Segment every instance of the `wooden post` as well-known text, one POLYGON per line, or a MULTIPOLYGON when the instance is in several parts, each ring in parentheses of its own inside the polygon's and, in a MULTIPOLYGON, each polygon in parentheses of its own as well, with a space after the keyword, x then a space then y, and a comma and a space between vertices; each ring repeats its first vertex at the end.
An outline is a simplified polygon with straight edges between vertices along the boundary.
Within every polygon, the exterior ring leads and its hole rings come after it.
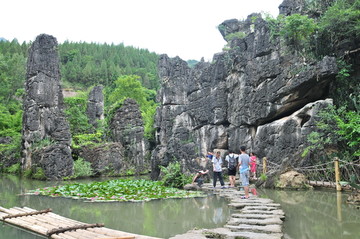
POLYGON ((341 191, 337 191, 337 217, 339 222, 342 222, 342 206, 341 208, 342 204, 342 195, 341 191))
POLYGON ((267 168, 266 169, 266 164, 267 158, 265 157, 263 157, 263 174, 266 174, 267 168))
POLYGON ((336 189, 337 191, 341 191, 340 178, 339 160, 339 158, 337 157, 334 158, 335 173, 335 177, 336 189))

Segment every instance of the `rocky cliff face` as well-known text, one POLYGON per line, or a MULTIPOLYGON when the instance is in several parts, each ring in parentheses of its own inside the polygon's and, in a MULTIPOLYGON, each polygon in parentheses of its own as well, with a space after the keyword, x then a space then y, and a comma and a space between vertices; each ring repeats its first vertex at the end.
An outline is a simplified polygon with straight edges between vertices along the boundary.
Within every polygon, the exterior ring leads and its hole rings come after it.
POLYGON ((199 158, 203 158, 207 152, 215 149, 238 152, 241 145, 245 145, 249 151, 255 151, 260 158, 265 156, 277 163, 296 164, 304 163, 304 159, 300 157, 306 142, 306 137, 313 129, 317 111, 325 105, 331 104, 331 100, 327 100, 329 85, 335 78, 338 71, 335 58, 325 56, 320 62, 308 61, 302 57, 289 53, 283 49, 277 40, 271 40, 268 23, 262 19, 260 14, 252 14, 245 21, 229 20, 222 23, 219 28, 221 33, 224 37, 232 33, 243 32, 246 36, 242 38, 236 38, 228 42, 230 50, 215 55, 212 63, 199 62, 194 68, 189 68, 186 62, 177 57, 172 59, 163 54, 158 62, 159 74, 163 84, 158 94, 159 107, 156 116, 157 141, 158 145, 152 155, 152 163, 153 179, 159 175, 158 165, 166 166, 171 161, 180 161, 186 170, 192 171, 198 167, 199 158))
POLYGON ((57 41, 54 37, 44 34, 38 36, 29 50, 25 88, 26 93, 23 104, 24 111, 23 116, 23 130, 22 134, 23 158, 23 165, 24 169, 31 169, 35 170, 39 168, 43 169, 46 177, 50 179, 59 179, 72 174, 73 162, 70 147, 71 138, 69 125, 63 113, 63 97, 60 82, 59 59, 57 49, 57 41))

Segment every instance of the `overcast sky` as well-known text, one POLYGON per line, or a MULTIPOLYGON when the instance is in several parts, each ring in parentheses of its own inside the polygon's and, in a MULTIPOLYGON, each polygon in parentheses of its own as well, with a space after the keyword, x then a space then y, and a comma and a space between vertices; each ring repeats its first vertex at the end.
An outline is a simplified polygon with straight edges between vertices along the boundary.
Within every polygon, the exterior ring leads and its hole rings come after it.
POLYGON ((269 13, 276 18, 278 14, 278 7, 284 0, 1 0, 0 23, 0 36, 10 40, 16 38, 20 43, 34 41, 37 35, 44 33, 52 35, 61 43, 66 40, 73 42, 89 42, 122 44, 129 46, 144 48, 159 54, 167 54, 171 57, 178 56, 185 60, 193 59, 200 60, 202 56, 209 62, 215 53, 220 52, 226 43, 216 27, 224 21, 230 19, 244 19, 252 13, 257 12, 269 13))

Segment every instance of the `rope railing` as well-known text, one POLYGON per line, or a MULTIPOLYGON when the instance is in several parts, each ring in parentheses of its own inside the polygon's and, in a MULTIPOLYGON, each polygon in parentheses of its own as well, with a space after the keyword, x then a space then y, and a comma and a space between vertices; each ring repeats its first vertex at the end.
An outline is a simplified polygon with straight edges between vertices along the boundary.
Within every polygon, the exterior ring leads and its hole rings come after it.
MULTIPOLYGON (((307 177, 309 181, 315 181, 326 182, 331 185, 336 186, 337 190, 341 190, 340 182, 342 181, 360 183, 360 159, 352 161, 341 160, 337 158, 334 158, 334 161, 331 161, 315 165, 293 168, 297 171, 303 174, 307 177)), ((262 164, 259 165, 259 171, 264 174, 268 174, 281 169, 281 165, 268 160, 265 156, 262 160, 262 164)))

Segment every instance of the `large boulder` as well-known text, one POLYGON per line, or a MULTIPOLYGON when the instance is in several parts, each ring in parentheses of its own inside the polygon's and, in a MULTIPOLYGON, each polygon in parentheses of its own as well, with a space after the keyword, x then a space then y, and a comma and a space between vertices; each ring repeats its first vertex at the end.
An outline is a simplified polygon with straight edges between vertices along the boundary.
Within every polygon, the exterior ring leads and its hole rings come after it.
POLYGON ((43 34, 38 36, 29 49, 29 53, 25 86, 25 95, 23 103, 24 112, 23 115, 23 130, 22 132, 23 160, 22 164, 24 169, 29 170, 34 168, 41 167, 44 171, 45 176, 50 179, 60 179, 64 177, 72 175, 73 163, 70 146, 71 140, 70 128, 63 111, 64 107, 62 91, 60 83, 60 72, 57 40, 52 36, 43 34), (34 151, 41 152, 41 154, 33 154, 34 151))
POLYGON ((55 143, 48 146, 35 149, 32 153, 32 169, 33 173, 37 174, 38 179, 58 180, 73 174, 73 170, 72 166, 73 164, 73 160, 70 147, 60 143, 60 144, 55 143), (39 168, 42 170, 39 172, 39 168), (71 167, 68 166, 71 165, 71 167))
POLYGON ((306 177, 302 174, 293 170, 291 170, 280 175, 276 183, 275 187, 279 189, 307 189, 312 188, 310 187, 312 186, 308 185, 306 177))
POLYGON ((87 146, 77 149, 75 153, 86 161, 91 163, 91 166, 95 175, 100 176, 100 175, 113 176, 125 175, 131 172, 135 173, 136 169, 130 160, 125 158, 124 148, 121 143, 114 142, 112 143, 108 143, 95 146, 87 146))

